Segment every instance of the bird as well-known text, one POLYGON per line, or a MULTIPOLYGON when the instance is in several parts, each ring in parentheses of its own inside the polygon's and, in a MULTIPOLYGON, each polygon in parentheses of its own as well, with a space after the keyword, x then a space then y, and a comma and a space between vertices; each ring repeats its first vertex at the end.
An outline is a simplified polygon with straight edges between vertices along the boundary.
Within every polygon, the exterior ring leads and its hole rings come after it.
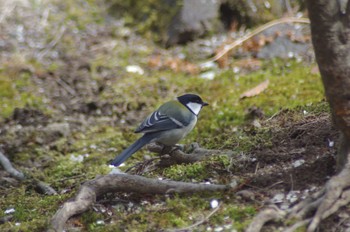
POLYGON ((197 118, 200 112, 203 107, 209 105, 201 99, 201 97, 195 94, 188 93, 180 96, 173 100, 167 102, 162 105, 145 119, 134 132, 137 133, 143 133, 143 135, 127 148, 120 153, 110 164, 117 167, 123 163, 127 159, 147 144, 152 142, 156 142, 166 146, 173 146, 179 142, 183 138, 193 129, 197 122, 197 118))

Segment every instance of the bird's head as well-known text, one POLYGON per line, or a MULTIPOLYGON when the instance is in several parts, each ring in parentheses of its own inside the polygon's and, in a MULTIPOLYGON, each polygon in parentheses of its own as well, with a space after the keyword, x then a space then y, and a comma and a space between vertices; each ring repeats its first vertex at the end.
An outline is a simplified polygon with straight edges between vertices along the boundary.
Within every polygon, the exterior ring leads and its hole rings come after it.
POLYGON ((184 95, 177 97, 178 101, 188 108, 191 111, 197 116, 202 108, 203 107, 209 105, 208 103, 204 102, 203 101, 198 95, 194 94, 184 94, 184 95))

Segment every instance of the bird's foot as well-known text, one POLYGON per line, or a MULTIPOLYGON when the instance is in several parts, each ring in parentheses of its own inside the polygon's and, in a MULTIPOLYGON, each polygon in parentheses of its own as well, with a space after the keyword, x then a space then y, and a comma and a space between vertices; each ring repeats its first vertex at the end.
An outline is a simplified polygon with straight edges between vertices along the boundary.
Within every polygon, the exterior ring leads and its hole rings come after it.
POLYGON ((157 143, 158 146, 162 147, 161 150, 160 155, 172 154, 174 152, 180 150, 180 151, 184 151, 185 147, 185 145, 179 144, 173 145, 175 146, 170 146, 162 144, 157 143))

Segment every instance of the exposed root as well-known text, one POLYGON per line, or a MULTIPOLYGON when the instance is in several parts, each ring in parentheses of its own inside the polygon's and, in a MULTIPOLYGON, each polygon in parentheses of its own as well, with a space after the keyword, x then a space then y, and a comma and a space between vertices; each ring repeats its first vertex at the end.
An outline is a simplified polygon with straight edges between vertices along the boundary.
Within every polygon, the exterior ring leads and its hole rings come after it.
POLYGON ((254 231, 260 231, 263 225, 270 220, 282 219, 280 218, 291 219, 296 218, 302 220, 297 222, 290 227, 286 228, 284 232, 291 232, 296 230, 302 226, 307 225, 307 232, 313 232, 317 230, 321 221, 338 211, 342 207, 350 203, 350 167, 348 164, 340 173, 329 180, 324 188, 288 210, 288 215, 285 211, 274 208, 261 211, 255 218, 247 230, 247 232, 254 231))
POLYGON ((43 193, 49 195, 56 195, 57 193, 54 189, 47 184, 41 181, 36 180, 32 178, 29 178, 26 176, 20 171, 19 171, 13 167, 9 159, 0 151, 0 164, 11 176, 20 181, 30 180, 35 187, 35 188, 38 192, 43 193))
POLYGON ((0 151, 0 163, 7 172, 13 177, 18 180, 23 181, 25 178, 24 174, 13 167, 9 159, 0 151))
POLYGON ((268 222, 273 220, 274 221, 282 219, 285 215, 286 213, 278 208, 277 206, 273 205, 272 205, 267 208, 263 210, 256 215, 253 220, 249 226, 246 230, 246 232, 255 232, 260 231, 263 226, 268 222))
POLYGON ((350 173, 350 169, 349 166, 345 166, 343 170, 337 175, 330 179, 326 185, 326 189, 325 194, 322 198, 321 202, 312 220, 307 229, 308 232, 315 231, 319 225, 322 219, 326 218, 335 212, 341 207, 349 203, 350 201, 350 197, 349 190, 345 190, 350 187, 350 181, 349 177, 350 173))
MULTIPOLYGON (((180 149, 173 149, 169 152, 169 156, 161 156, 161 159, 158 165, 164 167, 170 166, 175 164, 190 163, 194 163, 204 159, 209 156, 216 154, 222 153, 222 151, 218 150, 211 150, 202 148, 201 149, 197 143, 193 143, 187 147, 184 151, 180 149)), ((162 145, 156 144, 150 144, 149 146, 148 144, 148 149, 152 152, 158 153, 160 154, 164 154, 163 152, 164 150, 162 145)))
POLYGON ((74 215, 81 213, 89 209, 90 206, 95 202, 97 197, 109 192, 114 192, 118 191, 123 192, 130 192, 154 194, 185 193, 212 191, 222 191, 237 187, 232 185, 199 184, 153 179, 135 175, 123 174, 111 174, 104 176, 98 177, 92 180, 85 182, 80 189, 74 200, 66 202, 61 209, 58 210, 51 220, 51 227, 48 231, 63 231, 67 220, 74 215))
POLYGON ((303 201, 300 202, 294 206, 290 209, 289 218, 293 217, 295 218, 299 218, 299 219, 307 217, 307 215, 317 209, 317 208, 320 204, 323 198, 325 191, 324 187, 323 189, 315 193, 314 194, 303 201))

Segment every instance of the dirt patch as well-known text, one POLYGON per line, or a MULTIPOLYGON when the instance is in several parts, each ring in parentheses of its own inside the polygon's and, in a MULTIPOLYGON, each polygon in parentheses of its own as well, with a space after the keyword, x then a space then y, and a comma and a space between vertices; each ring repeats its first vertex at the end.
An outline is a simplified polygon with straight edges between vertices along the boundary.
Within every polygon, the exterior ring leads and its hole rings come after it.
MULTIPOLYGON (((291 114, 282 114, 265 123, 270 127, 272 143, 259 146, 252 150, 248 159, 251 162, 244 162, 245 165, 241 166, 235 174, 248 180, 238 195, 246 200, 258 200, 261 206, 268 204, 273 203, 283 209, 291 206, 323 187, 329 178, 335 174, 336 164, 335 157, 339 134, 334 127, 329 114, 313 115, 303 117, 295 121, 291 121, 291 114)), ((340 231, 341 223, 344 219, 341 216, 345 214, 344 210, 338 214, 331 217, 323 222, 321 231, 340 231), (333 229, 334 223, 338 224, 338 229, 333 229)), ((277 225, 273 224, 269 226, 267 231, 273 231, 277 230, 277 225)))
POLYGON ((325 115, 305 117, 302 121, 294 123, 289 122, 281 124, 281 118, 276 118, 268 123, 271 125, 278 125, 278 127, 272 129, 272 145, 259 147, 251 152, 256 158, 255 166, 250 167, 255 169, 252 182, 256 187, 265 188, 277 182, 283 182, 278 186, 283 188, 285 191, 298 190, 309 188, 322 184, 331 176, 334 174, 335 166, 335 161, 334 157, 336 150, 333 144, 337 143, 338 134, 331 122, 329 115, 325 115))
MULTIPOLYGON (((241 175, 245 178, 249 179, 249 185, 254 188, 265 189, 273 185, 277 185, 272 189, 278 189, 282 191, 289 191, 302 190, 319 186, 325 183, 327 179, 335 173, 335 160, 334 158, 336 151, 334 144, 337 144, 338 133, 333 126, 329 114, 324 114, 317 116, 306 116, 300 121, 295 122, 285 121, 286 115, 282 114, 267 122, 266 125, 271 127, 271 138, 272 144, 264 145, 260 145, 252 150, 249 158, 252 162, 247 162, 237 175, 241 175)), ((270 195, 268 190, 267 195, 270 195)))

